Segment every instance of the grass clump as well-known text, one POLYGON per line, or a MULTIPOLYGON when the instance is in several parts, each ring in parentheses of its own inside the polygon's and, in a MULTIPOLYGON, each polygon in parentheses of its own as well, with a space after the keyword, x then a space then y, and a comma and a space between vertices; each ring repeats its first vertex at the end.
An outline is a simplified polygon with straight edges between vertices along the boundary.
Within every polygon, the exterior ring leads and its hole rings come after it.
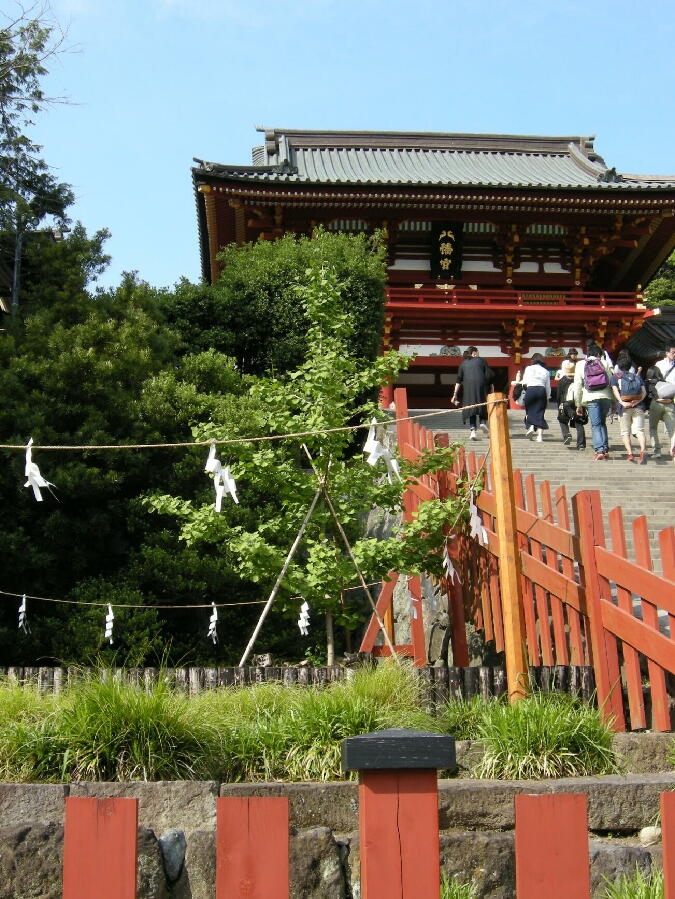
POLYGON ((44 697, 24 687, 0 688, 0 756, 0 776, 4 781, 141 780, 213 779, 227 781, 260 780, 332 780, 341 778, 341 742, 348 737, 395 726, 437 731, 438 725, 424 710, 424 687, 410 666, 391 663, 356 672, 350 681, 312 689, 275 683, 211 691, 192 697, 173 691, 160 680, 150 689, 121 681, 108 671, 73 684, 59 697, 44 697))
POLYGON ((441 886, 440 899, 476 899, 477 895, 477 888, 473 882, 466 882, 460 881, 456 875, 451 877, 443 872, 441 886))
POLYGON ((3 755, 2 772, 5 779, 40 781, 96 780, 101 781, 202 779, 209 776, 220 747, 218 734, 209 724, 200 720, 187 698, 173 692, 159 682, 151 691, 109 677, 105 679, 87 679, 71 687, 41 716, 26 714, 3 724, 0 737, 3 755))
POLYGON ((502 701, 479 702, 446 712, 445 723, 452 732, 453 714, 469 736, 483 744, 484 752, 474 771, 477 777, 499 779, 536 779, 594 775, 617 772, 619 768, 613 749, 613 735, 609 727, 603 723, 597 710, 574 698, 562 693, 536 693, 511 705, 502 701))
POLYGON ((654 870, 648 873, 643 872, 636 864, 635 872, 630 875, 624 874, 612 883, 606 879, 606 888, 601 899, 664 899, 664 879, 662 870, 654 870))
POLYGON ((40 730, 43 722, 51 716, 57 704, 57 699, 51 694, 42 695, 35 687, 28 684, 20 685, 3 679, 0 683, 0 780, 22 782, 32 779, 33 763, 29 754, 23 751, 25 741, 32 733, 40 730))
POLYGON ((241 689, 216 691, 204 694, 194 700, 203 715, 212 720, 223 737, 223 768, 220 778, 231 781, 253 780, 324 781, 341 779, 341 743, 346 738, 391 727, 401 727, 438 731, 438 723, 423 710, 423 686, 409 666, 390 663, 371 669, 358 670, 350 681, 320 688, 292 687, 276 684, 264 684, 241 689))
POLYGON ((172 780, 201 779, 227 781, 324 781, 341 779, 341 744, 346 738, 393 727, 449 733, 483 743, 485 751, 476 776, 495 778, 539 778, 597 774, 617 771, 610 732, 594 709, 563 694, 536 694, 511 706, 496 700, 450 703, 440 721, 427 712, 426 687, 411 666, 388 661, 373 668, 357 670, 349 681, 311 688, 274 683, 209 691, 192 698, 171 689, 160 679, 150 688, 124 682, 108 671, 72 684, 60 696, 42 695, 35 689, 0 683, 0 780, 20 782, 53 782, 79 780, 172 780))
POLYGON ((448 702, 442 712, 440 719, 444 732, 452 735, 458 740, 476 740, 479 728, 485 716, 485 710, 486 700, 479 696, 475 696, 468 700, 455 700, 448 702))

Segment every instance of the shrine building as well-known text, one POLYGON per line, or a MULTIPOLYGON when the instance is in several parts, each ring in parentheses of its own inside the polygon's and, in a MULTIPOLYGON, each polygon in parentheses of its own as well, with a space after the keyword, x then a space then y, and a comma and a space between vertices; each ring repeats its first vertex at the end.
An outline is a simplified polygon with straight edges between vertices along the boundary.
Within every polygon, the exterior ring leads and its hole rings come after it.
POLYGON ((495 389, 504 391, 535 351, 554 358, 574 347, 582 351, 591 338, 615 353, 652 313, 642 303, 642 291, 675 247, 675 177, 618 173, 595 151, 593 138, 396 132, 337 132, 260 129, 262 144, 253 148, 252 165, 223 164, 198 160, 193 172, 204 278, 213 281, 218 277, 217 253, 224 244, 274 239, 286 233, 309 234, 320 224, 330 231, 367 232, 382 229, 388 242, 389 260, 383 347, 417 354, 409 369, 399 375, 398 384, 407 388, 411 407, 445 406, 464 350, 474 344, 497 374, 495 389))

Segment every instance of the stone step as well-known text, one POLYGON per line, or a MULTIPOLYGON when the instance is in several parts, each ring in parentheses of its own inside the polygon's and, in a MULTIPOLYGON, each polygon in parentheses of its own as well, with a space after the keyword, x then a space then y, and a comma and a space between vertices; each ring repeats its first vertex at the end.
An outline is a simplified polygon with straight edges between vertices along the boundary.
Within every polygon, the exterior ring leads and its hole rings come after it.
MULTIPOLYGON (((605 525, 610 511, 618 506, 622 506, 629 554, 632 558, 632 521, 643 515, 647 516, 650 544, 655 571, 660 569, 659 531, 675 523, 675 464, 670 457, 652 458, 648 455, 646 464, 640 465, 626 460, 617 420, 607 422, 610 441, 610 460, 596 463, 590 440, 590 426, 586 427, 587 448, 584 453, 564 446, 552 406, 547 413, 549 428, 541 444, 526 439, 522 410, 508 412, 513 469, 520 471, 523 478, 533 474, 538 485, 545 481, 549 482, 553 494, 559 486, 565 486, 569 501, 578 492, 585 489, 600 490, 605 525)), ((411 410, 410 414, 423 425, 438 433, 447 433, 451 441, 463 442, 466 447, 480 455, 486 452, 489 446, 488 434, 479 431, 479 439, 470 441, 468 426, 462 423, 460 410, 411 410)))

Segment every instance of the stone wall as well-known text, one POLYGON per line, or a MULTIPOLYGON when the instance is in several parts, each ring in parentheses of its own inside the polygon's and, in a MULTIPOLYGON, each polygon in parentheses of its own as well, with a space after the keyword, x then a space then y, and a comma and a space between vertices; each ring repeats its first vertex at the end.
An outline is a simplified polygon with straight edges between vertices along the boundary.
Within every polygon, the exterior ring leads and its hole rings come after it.
MULTIPOLYGON (((289 796, 291 833, 290 842, 291 899, 359 899, 358 795, 356 783, 294 784, 220 784, 213 782, 167 782, 163 783, 82 783, 66 785, 0 784, 0 899, 56 899, 60 897, 65 796, 134 797, 139 799, 139 899, 215 899, 215 800, 217 796, 289 796)), ((570 792, 588 794, 591 872, 594 890, 598 890, 603 876, 634 870, 636 862, 646 869, 660 864, 660 844, 643 846, 637 838, 641 830, 657 821, 660 792, 675 789, 675 773, 655 771, 668 767, 665 757, 673 737, 655 735, 621 736, 623 750, 632 767, 647 769, 648 773, 551 781, 513 782, 478 781, 463 777, 439 780, 439 815, 442 867, 448 873, 476 880, 481 898, 504 899, 514 896, 514 859, 513 854, 514 800, 515 793, 570 792)), ((458 761, 466 763, 474 747, 458 746, 458 761)))

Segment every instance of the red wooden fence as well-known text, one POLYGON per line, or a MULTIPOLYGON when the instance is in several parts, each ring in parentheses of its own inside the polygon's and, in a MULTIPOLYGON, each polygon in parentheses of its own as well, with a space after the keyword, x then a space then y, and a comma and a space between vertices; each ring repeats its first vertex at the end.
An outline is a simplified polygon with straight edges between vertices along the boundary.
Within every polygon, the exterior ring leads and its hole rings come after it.
POLYGON ((63 895, 64 899, 123 899, 135 899, 136 893, 138 811, 138 800, 129 798, 102 799, 70 797, 66 799, 63 874, 63 895))
MULTIPOLYGON (((423 772, 422 805, 408 789, 405 795, 397 793, 397 772, 381 772, 368 790, 376 795, 359 796, 370 812, 360 818, 361 883, 364 899, 439 899, 438 826, 437 796, 434 772, 423 772), (434 877, 420 877, 420 870, 429 871, 416 851, 423 842, 435 862, 434 877)), ((590 891, 587 796, 572 794, 522 794, 515 796, 515 862, 517 899, 588 899, 590 891)), ((289 841, 288 803, 285 798, 250 797, 217 799, 216 868, 216 899, 289 899, 288 845, 289 841)), ((66 802, 63 884, 63 899, 136 899, 137 799, 97 799, 69 797, 66 802)), ((661 793, 661 817, 663 836, 664 899, 675 899, 675 792, 661 793)))
MULTIPOLYGON (((628 559, 626 533, 621 507, 609 513, 609 550, 598 490, 581 491, 572 498, 571 513, 564 486, 553 492, 547 480, 538 486, 531 474, 524 481, 519 471, 513 472, 518 544, 520 552, 522 597, 528 659, 530 666, 593 665, 599 706, 616 731, 644 729, 671 731, 667 676, 675 674, 675 527, 665 528, 659 535, 662 574, 653 570, 646 517, 631 522, 635 560, 628 559)), ((485 548, 466 536, 458 534, 449 547, 462 584, 443 584, 453 625, 453 659, 456 665, 468 665, 465 635, 465 622, 470 621, 499 652, 504 650, 504 627, 499 577, 501 549, 495 521, 497 506, 490 461, 462 451, 452 471, 426 477, 406 497, 406 514, 413 514, 418 503, 427 497, 453 495, 459 478, 474 480, 481 472, 483 485, 476 502, 489 538, 485 548)), ((414 422, 398 422, 399 453, 405 458, 416 458, 432 439, 431 432, 414 422)), ((412 630, 412 648, 397 645, 397 650, 414 656, 418 665, 424 653, 421 602, 416 603, 419 613, 412 630)), ((360 648, 385 654, 375 643, 377 632, 372 623, 360 648)), ((395 390, 396 419, 408 415, 404 389, 395 390)), ((382 616, 391 602, 393 585, 385 585, 378 603, 382 616)))

